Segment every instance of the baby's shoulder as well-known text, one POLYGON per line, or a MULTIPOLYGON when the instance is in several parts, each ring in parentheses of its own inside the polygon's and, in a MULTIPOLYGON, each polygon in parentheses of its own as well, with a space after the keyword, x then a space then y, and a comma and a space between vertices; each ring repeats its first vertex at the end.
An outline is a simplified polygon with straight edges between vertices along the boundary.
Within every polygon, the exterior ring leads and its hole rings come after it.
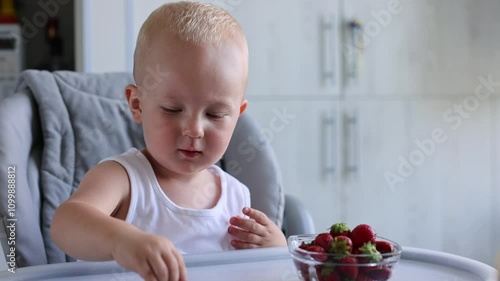
POLYGON ((107 160, 99 163, 90 169, 85 177, 94 180, 92 181, 111 183, 117 183, 128 184, 128 175, 126 171, 123 166, 119 163, 115 161, 111 160, 107 160))

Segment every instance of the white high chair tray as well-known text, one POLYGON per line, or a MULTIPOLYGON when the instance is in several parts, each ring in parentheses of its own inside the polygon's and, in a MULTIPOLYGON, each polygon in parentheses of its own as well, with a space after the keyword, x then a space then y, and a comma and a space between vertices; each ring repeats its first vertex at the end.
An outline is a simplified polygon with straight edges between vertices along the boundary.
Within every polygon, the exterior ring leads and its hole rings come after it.
MULTIPOLYGON (((209 281, 213 280, 236 281, 299 281, 291 258, 286 247, 273 248, 225 252, 212 254, 192 255, 185 255, 184 257, 187 267, 189 281, 209 281)), ((469 259, 445 253, 408 247, 404 247, 401 261, 396 267, 391 281, 441 281, 445 280, 462 281, 497 281, 497 271, 488 265, 469 259)), ((136 274, 122 269, 114 262, 77 262, 28 267, 16 270, 16 273, 4 272, 0 273, 0 280, 21 281, 29 281, 33 280, 42 281, 116 281, 120 280, 131 281, 143 280, 136 274)))

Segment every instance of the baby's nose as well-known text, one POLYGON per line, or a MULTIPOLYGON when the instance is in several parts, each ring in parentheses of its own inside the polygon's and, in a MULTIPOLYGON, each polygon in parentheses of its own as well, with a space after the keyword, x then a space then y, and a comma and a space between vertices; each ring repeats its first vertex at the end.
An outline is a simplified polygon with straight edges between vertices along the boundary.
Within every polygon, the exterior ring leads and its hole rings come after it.
POLYGON ((202 125, 202 121, 198 118, 189 118, 185 123, 182 129, 182 134, 191 138, 203 138, 204 134, 203 126, 202 125))

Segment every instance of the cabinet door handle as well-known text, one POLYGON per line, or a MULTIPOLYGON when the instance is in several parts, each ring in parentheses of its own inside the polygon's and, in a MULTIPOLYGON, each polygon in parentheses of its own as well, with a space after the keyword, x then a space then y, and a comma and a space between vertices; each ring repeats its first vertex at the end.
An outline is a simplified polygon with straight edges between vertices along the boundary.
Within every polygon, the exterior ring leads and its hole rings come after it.
POLYGON ((320 54, 322 54, 320 58, 320 63, 322 72, 321 77, 322 82, 324 87, 332 87, 335 83, 335 70, 334 41, 335 23, 333 15, 329 15, 323 17, 321 21, 320 54))
POLYGON ((351 147, 349 159, 349 164, 346 169, 354 176, 358 175, 359 169, 359 140, 359 122, 357 112, 353 112, 352 115, 347 118, 347 123, 349 127, 350 135, 351 147))
POLYGON ((344 28, 347 32, 344 31, 343 42, 343 49, 342 49, 344 60, 343 64, 344 68, 345 82, 348 84, 357 83, 361 73, 362 69, 364 48, 363 33, 363 26, 361 22, 357 19, 353 19, 345 24, 344 28))
POLYGON ((336 161, 336 157, 337 145, 334 141, 337 139, 335 135, 337 126, 335 117, 332 116, 327 113, 323 113, 321 117, 321 122, 320 137, 321 143, 320 147, 322 151, 320 151, 320 155, 322 171, 322 178, 325 179, 329 176, 333 176, 336 171, 335 165, 336 161))
POLYGON ((347 149, 346 166, 345 164, 346 170, 346 174, 349 174, 354 177, 358 176, 359 168, 359 132, 359 121, 356 110, 350 115, 346 115, 344 120, 345 120, 346 134, 346 138, 348 138, 349 146, 347 149))

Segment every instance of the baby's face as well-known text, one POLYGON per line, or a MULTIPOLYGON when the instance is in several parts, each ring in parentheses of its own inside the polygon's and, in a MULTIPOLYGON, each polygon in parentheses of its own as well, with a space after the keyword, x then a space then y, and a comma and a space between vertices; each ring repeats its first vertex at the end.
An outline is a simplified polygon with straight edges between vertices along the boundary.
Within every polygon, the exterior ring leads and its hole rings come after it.
POLYGON ((140 95, 140 121, 143 127, 147 149, 155 161, 154 165, 168 173, 183 174, 193 174, 217 162, 226 150, 241 110, 246 107, 246 102, 243 98, 247 79, 247 49, 234 43, 223 47, 195 47, 177 43, 173 44, 166 42, 156 43, 146 63, 146 74, 138 84, 140 95))

